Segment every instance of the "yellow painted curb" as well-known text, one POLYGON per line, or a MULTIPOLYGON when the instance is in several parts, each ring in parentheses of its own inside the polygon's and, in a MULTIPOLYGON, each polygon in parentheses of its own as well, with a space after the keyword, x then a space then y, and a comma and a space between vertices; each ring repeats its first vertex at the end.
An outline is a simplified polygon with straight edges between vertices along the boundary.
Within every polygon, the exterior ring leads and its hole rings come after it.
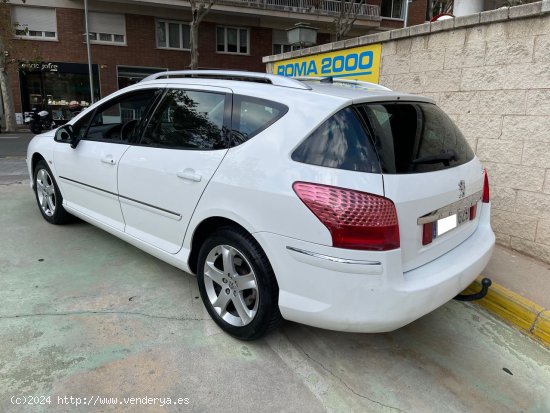
POLYGON ((540 314, 534 326, 532 333, 542 341, 548 346, 550 342, 550 311, 547 310, 540 314))
MULTIPOLYGON (((493 283, 489 289, 488 293, 483 299, 474 301, 491 312, 520 329, 525 333, 539 340, 546 346, 550 348, 550 310, 546 310, 541 306, 509 290, 498 284, 493 283)), ((467 294, 481 291, 481 280, 484 276, 480 276, 462 293, 467 294)))

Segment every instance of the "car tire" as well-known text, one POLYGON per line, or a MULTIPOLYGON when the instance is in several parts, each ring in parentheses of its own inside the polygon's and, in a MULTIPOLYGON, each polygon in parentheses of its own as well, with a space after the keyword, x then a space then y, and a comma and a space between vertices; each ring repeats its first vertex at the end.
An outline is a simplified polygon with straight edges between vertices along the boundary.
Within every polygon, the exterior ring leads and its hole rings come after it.
POLYGON ((267 257, 255 239, 243 229, 232 227, 224 227, 211 234, 202 245, 198 257, 197 277, 201 298, 209 314, 219 327, 232 336, 242 340, 254 340, 263 336, 278 326, 282 319, 278 306, 278 287, 275 275, 267 257))
POLYGON ((72 221, 72 216, 62 207, 63 199, 58 186, 52 173, 45 160, 39 160, 35 166, 33 174, 33 186, 37 203, 40 211, 44 219, 51 224, 62 224, 72 221))

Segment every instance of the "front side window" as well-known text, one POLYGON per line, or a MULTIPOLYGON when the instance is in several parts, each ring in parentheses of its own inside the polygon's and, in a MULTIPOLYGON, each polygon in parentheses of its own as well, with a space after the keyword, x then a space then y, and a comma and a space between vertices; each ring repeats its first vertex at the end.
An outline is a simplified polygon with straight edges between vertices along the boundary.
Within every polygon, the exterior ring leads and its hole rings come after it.
POLYGON ((74 136, 80 140, 85 138, 90 122, 93 116, 94 112, 92 109, 91 111, 78 120, 73 126, 73 130, 74 136))
POLYGON ((461 132, 447 115, 434 104, 417 102, 385 102, 359 105, 358 110, 366 122, 370 124, 374 135, 374 143, 379 157, 383 172, 390 174, 400 174, 430 172, 458 166, 466 163, 474 159, 474 154, 461 132))
POLYGON ((24 38, 39 40, 55 40, 57 37, 56 10, 52 8, 38 7, 12 6, 12 22, 15 27, 15 34, 24 38))
POLYGON ((279 103, 263 99, 245 96, 235 95, 233 99, 233 108, 231 132, 231 146, 236 146, 243 143, 267 128, 287 113, 288 107, 279 103))
POLYGON ((249 29, 234 27, 225 27, 219 26, 217 29, 217 52, 225 53, 248 54, 249 52, 249 29))
POLYGON ((190 49, 190 29, 189 24, 177 21, 157 20, 156 23, 157 48, 182 49, 190 49))
POLYGON ((377 155, 361 122, 353 109, 349 107, 336 113, 318 127, 309 137, 304 140, 292 154, 292 159, 299 162, 332 168, 361 172, 369 172, 376 173, 380 171, 377 155))
POLYGON ((380 14, 384 17, 394 18, 398 19, 402 19, 403 10, 403 6, 404 0, 383 0, 382 2, 380 14))
POLYGON ((199 91, 177 90, 170 90, 165 96, 152 118, 143 135, 140 144, 145 145, 164 148, 196 150, 208 150, 223 149, 227 147, 226 139, 223 132, 225 108, 225 94, 199 91))
POLYGON ((156 89, 149 89, 144 91, 135 92, 118 97, 113 100, 106 103, 94 111, 94 114, 86 133, 81 128, 80 121, 86 122, 87 116, 80 120, 75 126, 75 133, 78 129, 80 135, 89 140, 103 140, 115 142, 120 142, 135 141, 140 133, 139 125, 157 96, 158 92, 156 89))
POLYGON ((102 13, 96 12, 89 12, 89 32, 90 40, 94 43, 104 43, 118 45, 126 45, 126 34, 125 15, 121 14, 102 13))

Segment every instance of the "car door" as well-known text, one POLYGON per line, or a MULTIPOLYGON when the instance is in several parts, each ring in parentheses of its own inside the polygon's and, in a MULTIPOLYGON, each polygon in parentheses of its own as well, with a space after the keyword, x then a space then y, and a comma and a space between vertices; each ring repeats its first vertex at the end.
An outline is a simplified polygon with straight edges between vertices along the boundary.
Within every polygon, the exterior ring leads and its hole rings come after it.
POLYGON ((79 139, 78 144, 74 149, 69 143, 61 142, 54 149, 54 163, 66 206, 119 230, 124 231, 124 222, 118 198, 117 179, 117 170, 120 159, 129 146, 129 142, 137 133, 143 118, 159 94, 159 88, 134 91, 114 97, 78 120, 73 126, 75 135, 79 139))
POLYGON ((119 198, 126 225, 124 230, 129 234, 158 248, 170 253, 177 253, 181 248, 186 230, 194 210, 204 190, 220 164, 228 149, 228 141, 224 130, 229 126, 231 106, 231 89, 202 86, 175 88, 168 89, 144 131, 139 144, 129 147, 120 161, 118 177, 119 198))

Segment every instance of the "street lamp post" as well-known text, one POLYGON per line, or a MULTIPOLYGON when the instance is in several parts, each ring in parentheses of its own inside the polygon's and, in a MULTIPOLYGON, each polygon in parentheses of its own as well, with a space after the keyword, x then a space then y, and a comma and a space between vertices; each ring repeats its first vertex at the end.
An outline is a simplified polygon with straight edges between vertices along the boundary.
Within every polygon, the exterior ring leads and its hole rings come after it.
POLYGON ((90 90, 91 98, 91 104, 93 104, 95 100, 94 95, 94 87, 92 67, 92 61, 90 44, 88 20, 88 0, 84 0, 85 27, 86 44, 87 50, 87 55, 89 75, 90 90))
POLYGON ((403 28, 408 27, 408 21, 409 7, 409 3, 413 1, 411 0, 405 0, 404 9, 404 24, 403 28))

